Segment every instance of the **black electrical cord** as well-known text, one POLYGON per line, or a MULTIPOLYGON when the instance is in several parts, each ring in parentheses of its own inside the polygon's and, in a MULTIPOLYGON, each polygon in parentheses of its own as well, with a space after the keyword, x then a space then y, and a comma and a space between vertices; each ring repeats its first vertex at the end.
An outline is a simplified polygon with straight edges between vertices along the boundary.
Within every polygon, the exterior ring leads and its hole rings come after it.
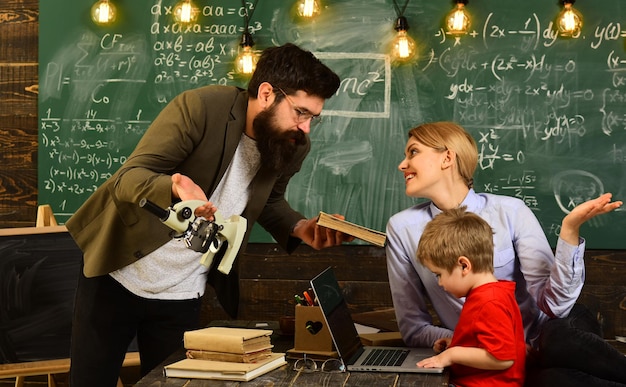
POLYGON ((242 6, 245 12, 244 17, 244 33, 248 33, 249 27, 249 22, 253 15, 255 10, 256 10, 256 6, 259 0, 255 0, 253 4, 252 5, 250 14, 248 14, 248 9, 246 6, 246 0, 242 0, 242 6))
POLYGON ((399 17, 403 16, 406 9, 408 5, 409 1, 410 0, 407 0, 401 10, 396 0, 393 0, 395 10, 398 17, 399 17))

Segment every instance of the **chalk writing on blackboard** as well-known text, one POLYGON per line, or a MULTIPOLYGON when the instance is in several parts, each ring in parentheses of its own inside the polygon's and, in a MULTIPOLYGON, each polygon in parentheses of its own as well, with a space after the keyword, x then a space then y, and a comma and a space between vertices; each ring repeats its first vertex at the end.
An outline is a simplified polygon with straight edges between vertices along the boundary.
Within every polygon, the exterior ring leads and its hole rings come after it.
MULTIPOLYGON (((561 219, 580 196, 572 189, 574 181, 591 191, 610 190, 618 200, 626 197, 626 115, 623 108, 626 98, 626 32, 621 23, 626 15, 620 0, 606 0, 604 7, 579 7, 585 16, 585 27, 579 39, 561 39, 555 34, 553 21, 559 5, 537 0, 513 3, 488 0, 472 10, 473 29, 467 36, 452 38, 441 29, 441 19, 450 5, 438 2, 410 2, 404 14, 413 21, 410 32, 418 43, 419 57, 416 62, 400 66, 390 63, 386 46, 393 38, 394 7, 391 1, 328 0, 319 18, 308 24, 294 19, 282 0, 263 0, 254 11, 251 30, 259 49, 291 41, 313 52, 338 73, 342 81, 339 92, 325 104, 322 123, 311 133, 312 152, 286 191, 290 204, 309 217, 321 211, 343 213, 356 222, 381 231, 392 214, 416 203, 405 195, 402 175, 396 172, 408 129, 425 121, 454 120, 468 129, 478 143, 480 158, 475 180, 476 190, 519 197, 534 211, 549 237, 556 237, 561 219)), ((59 222, 65 221, 101 183, 119 168, 154 118, 173 97, 187 89, 213 83, 245 87, 246 79, 237 76, 232 69, 243 27, 242 15, 254 5, 234 6, 229 0, 216 0, 203 7, 198 23, 181 27, 170 19, 174 0, 131 3, 124 22, 112 29, 97 29, 80 18, 86 6, 77 0, 69 0, 71 7, 55 7, 47 2, 41 3, 39 200, 52 206, 59 222)), ((626 222, 617 211, 606 218, 614 227, 596 223, 586 225, 587 247, 626 248, 626 239, 612 237, 626 222)))
POLYGON ((316 52, 316 56, 334 70, 342 75, 340 87, 336 94, 327 104, 324 110, 324 115, 358 118, 386 118, 390 117, 391 93, 391 67, 389 55, 379 54, 355 53, 332 53, 316 52), (371 102, 370 106, 363 103, 363 98, 368 98, 371 102))

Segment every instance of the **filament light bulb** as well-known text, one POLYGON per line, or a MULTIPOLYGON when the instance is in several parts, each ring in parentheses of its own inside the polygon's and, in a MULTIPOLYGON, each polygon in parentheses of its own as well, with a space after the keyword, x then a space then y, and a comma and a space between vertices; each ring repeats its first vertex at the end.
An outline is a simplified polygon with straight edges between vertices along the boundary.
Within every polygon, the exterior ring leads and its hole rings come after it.
POLYGON ((257 60, 256 55, 252 51, 251 47, 243 47, 242 51, 236 60, 236 70, 239 74, 243 74, 248 75, 253 73, 256 67, 257 60))
POLYGON ((319 15, 320 11, 320 6, 318 0, 300 0, 297 6, 297 12, 298 16, 306 18, 311 18, 319 15))
POLYGON ((242 36, 242 40, 241 44, 242 49, 241 51, 235 60, 235 69, 238 74, 245 75, 251 75, 255 71, 258 57, 254 52, 252 48, 254 44, 251 34, 249 32, 245 32, 242 36))
POLYGON ((465 8, 466 1, 461 0, 457 0, 457 3, 455 7, 446 17, 446 25, 448 33, 457 36, 463 35, 468 33, 470 26, 471 22, 470 17, 465 8))
POLYGON ((396 37, 392 43, 391 56, 393 61, 402 62, 408 61, 414 58, 416 53, 416 48, 415 41, 407 34, 408 27, 408 23, 405 17, 399 17, 396 23, 395 31, 398 31, 396 37))
POLYGON ((406 31, 399 31, 394 44, 394 57, 398 59, 406 60, 414 55, 414 43, 412 39, 408 35, 406 31))
POLYGON ((104 25, 109 24, 115 21, 116 15, 116 9, 114 5, 107 0, 100 0, 93 5, 91 9, 91 15, 92 19, 96 24, 100 25, 104 25))
POLYGON ((582 16, 579 11, 575 9, 572 5, 574 1, 569 1, 565 0, 563 9, 560 13, 557 19, 557 25, 560 36, 567 37, 578 37, 581 33, 583 21, 582 16))
POLYGON ((195 21, 197 17, 199 11, 197 7, 189 0, 183 0, 177 4, 174 8, 173 12, 175 20, 180 23, 190 23, 195 21))

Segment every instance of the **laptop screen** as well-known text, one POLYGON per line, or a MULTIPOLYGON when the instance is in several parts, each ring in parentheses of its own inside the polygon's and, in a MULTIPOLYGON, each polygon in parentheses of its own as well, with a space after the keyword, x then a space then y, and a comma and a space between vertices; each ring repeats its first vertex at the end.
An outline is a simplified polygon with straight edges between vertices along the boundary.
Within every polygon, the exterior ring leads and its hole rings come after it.
POLYGON ((319 304, 324 315, 337 350, 339 354, 346 362, 350 362, 355 354, 360 354, 362 347, 363 347, 353 321, 347 305, 333 271, 330 266, 311 281, 311 285, 316 295, 319 304))

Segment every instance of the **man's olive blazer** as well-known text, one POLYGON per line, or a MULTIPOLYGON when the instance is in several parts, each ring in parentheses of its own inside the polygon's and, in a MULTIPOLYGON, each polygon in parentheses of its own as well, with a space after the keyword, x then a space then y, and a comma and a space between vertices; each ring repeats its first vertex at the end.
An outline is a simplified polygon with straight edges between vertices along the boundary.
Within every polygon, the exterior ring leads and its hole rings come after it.
MULTIPOLYGON (((65 224, 83 253, 85 277, 105 275, 132 263, 150 253, 170 240, 171 229, 163 224, 157 217, 137 205, 145 197, 165 209, 172 204, 172 188, 171 175, 178 172, 189 177, 205 191, 208 198, 214 191, 232 159, 245 127, 248 98, 247 92, 239 88, 213 85, 186 91, 173 99, 161 112, 148 129, 128 159, 114 175, 99 187, 65 224)), ((240 252, 244 250, 253 224, 257 221, 290 253, 302 242, 289 236, 294 224, 305 217, 292 209, 283 197, 289 180, 299 169, 310 148, 308 136, 306 145, 299 148, 289 169, 280 175, 262 167, 253 180, 247 206, 241 215, 248 220, 248 228, 240 252)), ((228 313, 235 317, 238 304, 238 271, 236 263, 230 275, 226 276, 214 270, 209 275, 209 281, 215 288, 218 298, 228 313)))

